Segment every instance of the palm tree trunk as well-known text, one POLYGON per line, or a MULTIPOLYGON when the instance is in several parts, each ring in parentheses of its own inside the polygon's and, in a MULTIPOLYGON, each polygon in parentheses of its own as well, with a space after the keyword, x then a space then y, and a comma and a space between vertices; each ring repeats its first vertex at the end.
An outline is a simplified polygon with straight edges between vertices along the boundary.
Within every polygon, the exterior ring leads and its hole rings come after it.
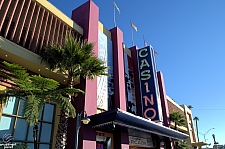
MULTIPOLYGON (((56 137, 56 142, 55 149, 65 149, 66 145, 67 137, 68 119, 68 116, 66 112, 62 110, 60 112, 60 118, 58 126, 58 129, 56 137)), ((73 77, 69 77, 67 85, 68 87, 73 88, 73 82, 74 78, 73 77)), ((68 99, 71 103, 72 96, 71 97, 69 94, 68 99)))
POLYGON ((60 112, 60 118, 58 126, 58 130, 56 136, 56 142, 55 149, 65 149, 67 137, 67 130, 68 122, 68 118, 66 114, 62 109, 60 112))
POLYGON ((37 137, 38 139, 38 123, 36 123, 33 128, 33 133, 34 145, 34 149, 38 149, 38 142, 37 144, 38 140, 37 137))
MULTIPOLYGON (((176 140, 174 143, 174 148, 177 149, 178 147, 178 142, 176 140)), ((173 129, 177 130, 177 123, 175 121, 175 128, 173 129)))
POLYGON ((198 128, 198 124, 196 119, 196 127, 197 133, 198 143, 199 141, 199 137, 198 128))

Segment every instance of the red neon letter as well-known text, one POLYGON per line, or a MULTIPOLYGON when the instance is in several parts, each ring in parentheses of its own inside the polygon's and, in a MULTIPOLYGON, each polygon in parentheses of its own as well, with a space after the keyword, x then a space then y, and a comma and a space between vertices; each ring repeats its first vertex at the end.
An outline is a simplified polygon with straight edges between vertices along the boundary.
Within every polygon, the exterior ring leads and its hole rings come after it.
POLYGON ((150 91, 148 88, 148 82, 144 82, 146 83, 144 84, 146 87, 146 93, 149 93, 150 91))
POLYGON ((156 117, 156 113, 155 109, 151 108, 149 108, 145 110, 144 115, 145 118, 154 119, 156 117), (153 112, 153 116, 149 117, 148 115, 147 117, 147 113, 148 111, 152 111, 153 112))
POLYGON ((145 106, 148 106, 148 102, 152 105, 154 105, 153 94, 151 94, 150 96, 150 100, 147 96, 142 97, 145 99, 145 106))

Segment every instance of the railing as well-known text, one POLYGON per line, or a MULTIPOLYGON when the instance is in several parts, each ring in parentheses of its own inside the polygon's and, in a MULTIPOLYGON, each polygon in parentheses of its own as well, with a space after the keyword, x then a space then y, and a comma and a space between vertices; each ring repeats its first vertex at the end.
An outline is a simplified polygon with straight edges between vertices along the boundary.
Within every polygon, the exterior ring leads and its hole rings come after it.
POLYGON ((64 22, 56 16, 51 12, 41 5, 34 0, 1 0, 0 5, 0 36, 4 37, 25 48, 38 54, 44 45, 53 44, 53 43, 63 45, 66 33, 69 32, 73 34, 77 37, 81 37, 81 35, 73 28, 64 22))

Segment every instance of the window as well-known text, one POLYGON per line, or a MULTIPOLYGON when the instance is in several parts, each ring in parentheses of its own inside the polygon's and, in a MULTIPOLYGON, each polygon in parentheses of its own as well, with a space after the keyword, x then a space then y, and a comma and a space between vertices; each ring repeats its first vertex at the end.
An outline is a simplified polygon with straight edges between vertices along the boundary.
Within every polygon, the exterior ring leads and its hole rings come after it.
MULTIPOLYGON (((2 117, 0 123, 0 142, 3 135, 7 134, 11 134, 14 138, 14 142, 19 144, 23 142, 28 144, 30 147, 30 149, 33 149, 33 126, 29 127, 27 123, 22 117, 22 109, 24 102, 23 100, 19 100, 15 98, 11 98, 8 103, 6 107, 4 107, 2 117)), ((43 109, 39 119, 38 126, 38 144, 39 148, 44 149, 50 149, 52 144, 52 130, 54 126, 53 125, 54 118, 55 106, 54 104, 46 103, 43 109)))

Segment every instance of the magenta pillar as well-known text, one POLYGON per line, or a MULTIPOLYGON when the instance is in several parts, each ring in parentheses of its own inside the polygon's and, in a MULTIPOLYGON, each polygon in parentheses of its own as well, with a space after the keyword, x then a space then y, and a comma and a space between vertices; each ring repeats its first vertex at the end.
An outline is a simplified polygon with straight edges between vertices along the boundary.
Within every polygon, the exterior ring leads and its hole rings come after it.
POLYGON ((132 50, 131 51, 132 61, 133 59, 134 74, 135 90, 136 100, 137 110, 137 114, 138 116, 143 117, 142 105, 141 92, 140 85, 139 76, 138 61, 137 56, 137 52, 138 48, 135 46, 132 47, 128 49, 132 50))
MULTIPOLYGON (((163 118, 163 120, 164 126, 169 127, 170 127, 169 113, 167 100, 166 96, 166 92, 164 80, 163 73, 159 71, 157 73, 158 83, 160 95, 162 108, 163 118)), ((170 138, 168 138, 164 140, 165 145, 166 149, 169 148, 167 149, 171 149, 171 145, 172 139, 170 138)))
POLYGON ((114 148, 117 149, 129 149, 129 137, 127 133, 120 132, 116 131, 115 133, 114 131, 114 148))
POLYGON ((113 62, 114 86, 114 104, 115 108, 119 108, 125 111, 127 111, 126 100, 125 81, 124 63, 124 59, 123 40, 123 34, 121 30, 117 27, 114 28, 110 30, 112 38, 113 48, 113 62))
POLYGON ((169 117, 169 113, 167 101, 166 95, 166 91, 165 87, 164 80, 162 72, 158 71, 160 72, 157 72, 157 74, 159 89, 160 95, 162 108, 163 118, 163 120, 164 126, 168 127, 170 126, 169 117))
MULTIPOLYGON (((93 42, 94 44, 94 48, 93 50, 96 55, 98 55, 98 30, 99 12, 99 8, 92 2, 94 1, 89 1, 72 11, 72 20, 77 23, 77 24, 83 28, 83 38, 88 40, 88 42, 93 42)), ((73 104, 76 109, 77 113, 79 113, 83 110, 85 110, 89 116, 92 115, 96 114, 97 110, 97 78, 93 79, 95 80, 82 79, 80 80, 80 84, 74 87, 81 89, 85 91, 85 95, 80 94, 74 99, 74 103, 73 104)), ((89 126, 88 125, 84 125, 82 124, 80 129, 79 136, 79 143, 78 148, 81 149, 95 149, 96 147, 96 131, 89 126)), ((70 119, 69 122, 68 130, 67 149, 72 149, 74 148, 74 144, 76 123, 76 119, 70 119)))
MULTIPOLYGON (((121 30, 117 27, 114 28, 110 30, 112 39, 113 47, 113 64, 114 88, 114 106, 115 108, 119 108, 125 111, 127 111, 125 84, 124 59, 123 39, 123 34, 121 30)), ((129 138, 127 133, 118 132, 114 132, 114 148, 117 149, 129 149, 129 138)))

